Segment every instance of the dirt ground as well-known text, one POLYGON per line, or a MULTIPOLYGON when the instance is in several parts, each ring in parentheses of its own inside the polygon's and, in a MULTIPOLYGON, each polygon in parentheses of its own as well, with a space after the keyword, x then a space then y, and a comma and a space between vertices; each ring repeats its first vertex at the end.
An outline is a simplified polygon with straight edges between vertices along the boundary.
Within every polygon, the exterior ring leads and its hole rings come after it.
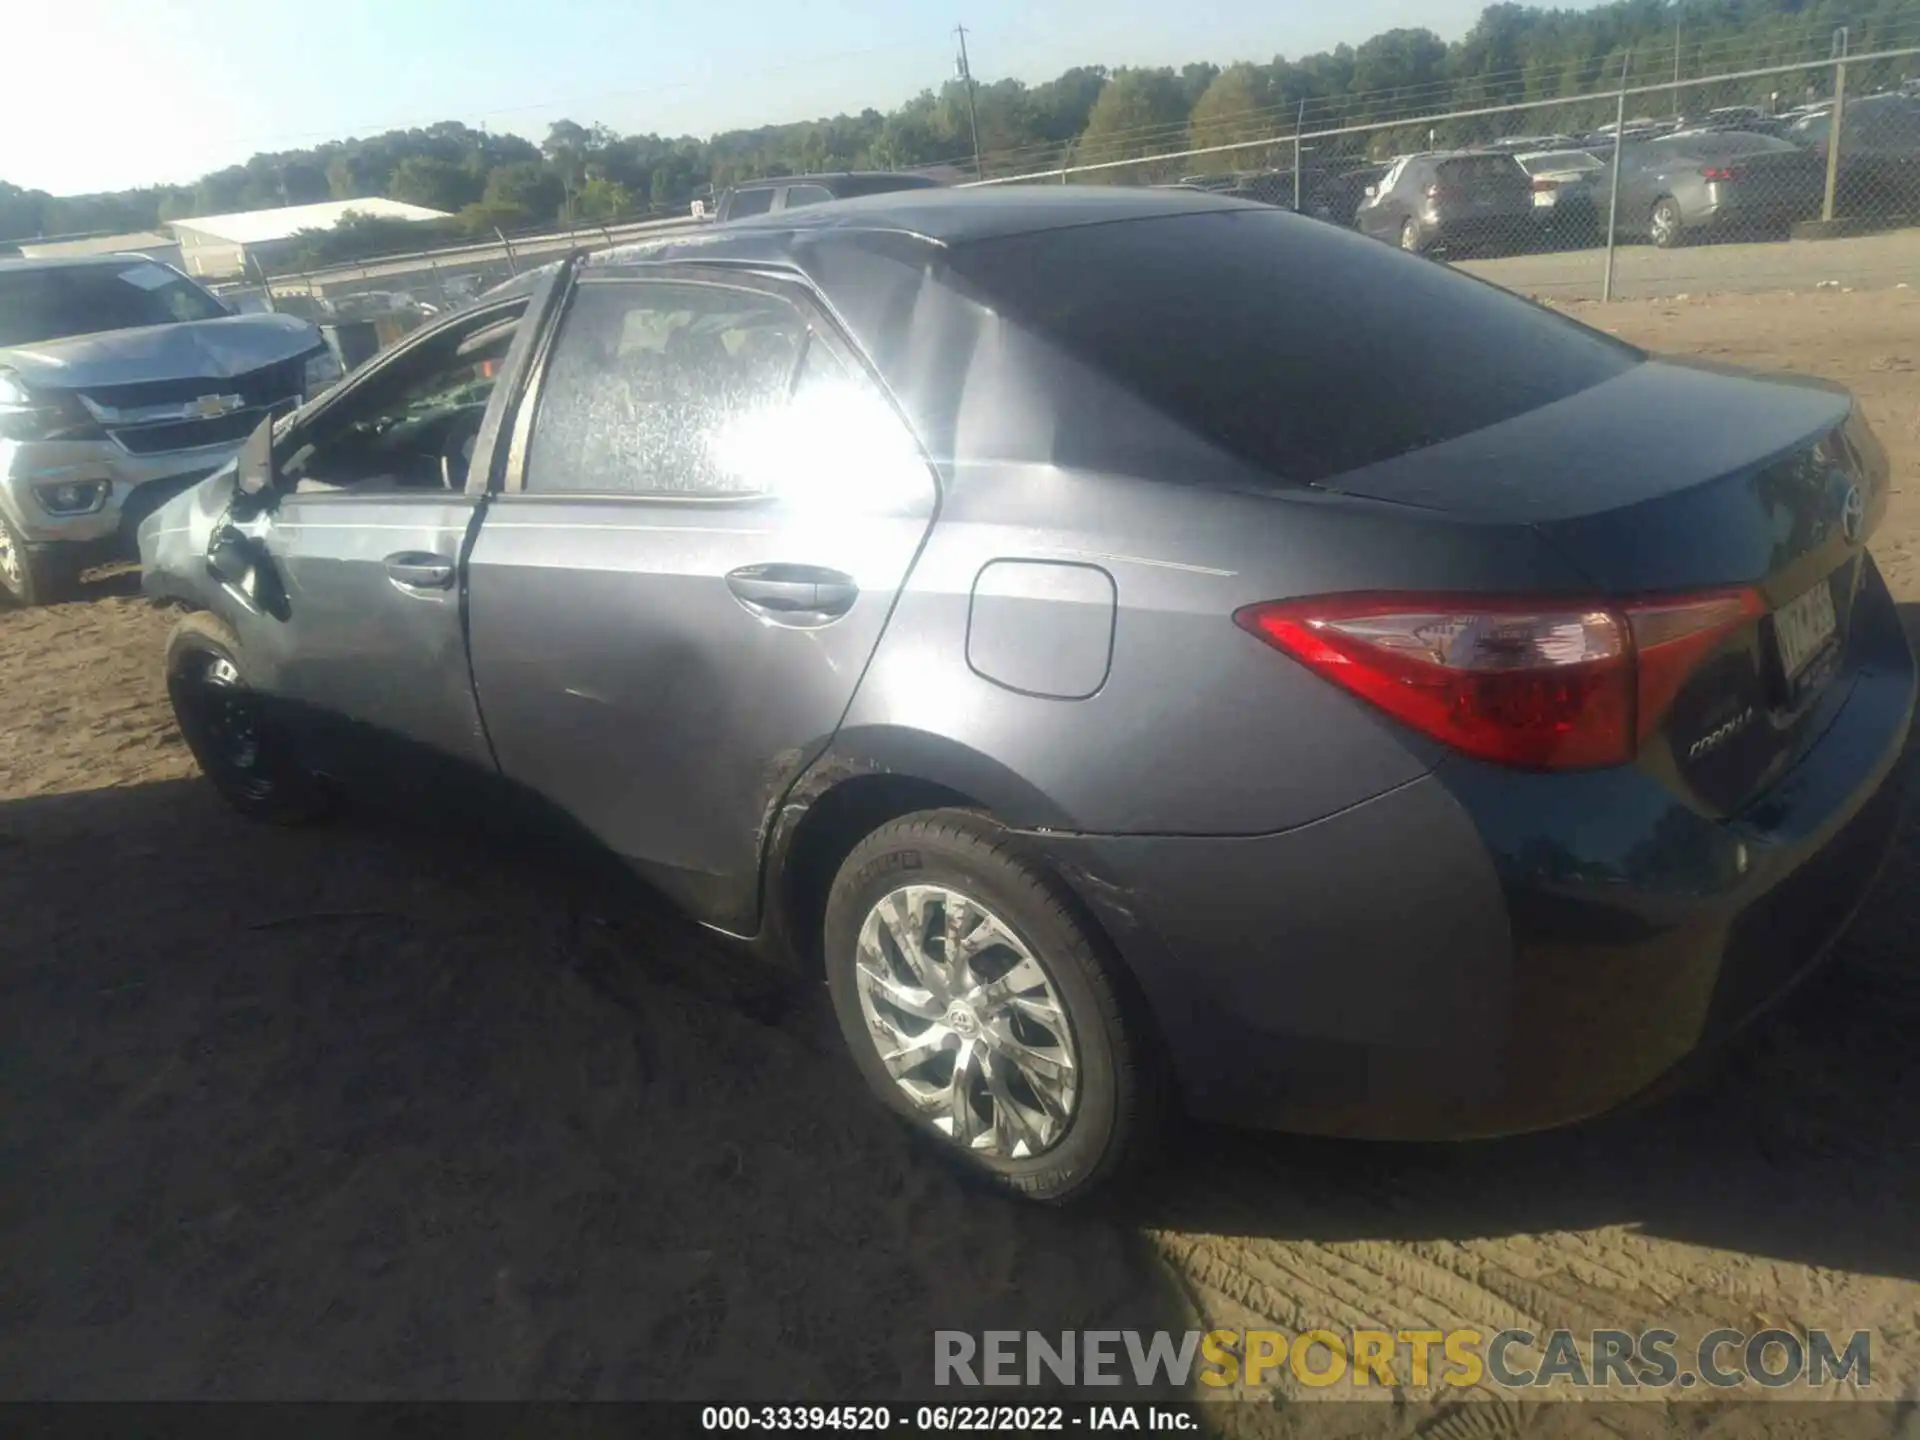
MULTIPOLYGON (((1920 1096, 1911 1059, 1920 1012, 1920 829, 1910 820, 1894 864, 1825 980, 1703 1087, 1657 1109, 1550 1136, 1458 1148, 1385 1148, 1203 1132, 1139 1190, 1090 1213, 1059 1216, 978 1194, 901 1136, 841 1063, 822 996, 763 974, 671 919, 602 902, 556 859, 417 824, 358 818, 318 831, 264 831, 231 817, 196 778, 157 679, 166 618, 147 610, 121 576, 74 604, 0 618, 0 1397, 880 1399, 928 1394, 934 1330, 1370 1326, 1874 1329, 1875 1393, 1897 1396, 1920 1375, 1920 1096)), ((1875 548, 1913 627, 1920 586, 1920 297, 1825 293, 1568 308, 1653 348, 1819 372, 1854 386, 1894 457, 1900 493, 1875 548)), ((1606 1433, 1652 1433, 1671 1417, 1655 1403, 1609 1412, 1606 1433)), ((1245 1405, 1229 1428, 1272 1432, 1309 1407, 1245 1405)), ((1505 1434, 1508 1426, 1451 1421, 1438 1433, 1505 1434)))

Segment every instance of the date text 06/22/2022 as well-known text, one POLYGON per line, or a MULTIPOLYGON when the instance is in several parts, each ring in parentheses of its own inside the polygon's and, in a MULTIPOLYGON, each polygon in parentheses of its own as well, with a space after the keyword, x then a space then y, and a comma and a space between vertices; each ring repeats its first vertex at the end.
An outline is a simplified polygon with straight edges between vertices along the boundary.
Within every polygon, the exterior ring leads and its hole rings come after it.
POLYGON ((756 1433, 842 1431, 927 1435, 949 1433, 989 1433, 1024 1434, 1078 1431, 1138 1431, 1158 1433, 1192 1433, 1202 1428, 1197 1405, 1190 1403, 993 1405, 989 1404, 919 1405, 911 1408, 882 1405, 832 1406, 703 1406, 700 1429, 707 1432, 756 1433))

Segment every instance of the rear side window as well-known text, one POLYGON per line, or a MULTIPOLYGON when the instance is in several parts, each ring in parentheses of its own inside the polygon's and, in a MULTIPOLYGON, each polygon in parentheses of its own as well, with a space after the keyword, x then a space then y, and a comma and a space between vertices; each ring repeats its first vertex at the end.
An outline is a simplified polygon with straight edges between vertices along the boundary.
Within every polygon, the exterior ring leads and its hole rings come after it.
POLYGON ((1444 266, 1412 259, 1356 234, 1277 211, 1230 210, 1056 229, 955 247, 948 263, 965 289, 1137 394, 1148 404, 1283 481, 1308 483, 1464 435, 1572 395, 1620 374, 1644 358, 1640 351, 1444 266))
POLYGON ((630 495, 758 494, 760 483, 724 461, 728 432, 788 397, 803 354, 808 324, 795 307, 774 295, 722 286, 617 281, 583 283, 572 299, 542 384, 526 462, 527 492, 630 495))
POLYGON ((728 211, 728 219, 741 218, 768 213, 771 209, 774 192, 771 187, 738 190, 734 193, 728 211))
POLYGON ((822 186, 813 184, 787 186, 784 204, 784 208, 789 209, 828 202, 835 198, 831 191, 822 186))

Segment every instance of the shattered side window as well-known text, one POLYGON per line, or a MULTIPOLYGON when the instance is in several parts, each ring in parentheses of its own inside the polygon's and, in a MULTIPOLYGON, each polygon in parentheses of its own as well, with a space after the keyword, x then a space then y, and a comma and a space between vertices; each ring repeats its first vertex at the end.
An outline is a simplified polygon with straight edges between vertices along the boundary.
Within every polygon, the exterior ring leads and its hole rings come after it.
POLYGON ((787 404, 807 332, 806 320, 790 303, 764 293, 718 286, 616 280, 581 284, 559 333, 538 401, 526 464, 525 489, 531 493, 595 493, 626 496, 760 493, 759 483, 725 463, 725 437, 753 417, 787 404))

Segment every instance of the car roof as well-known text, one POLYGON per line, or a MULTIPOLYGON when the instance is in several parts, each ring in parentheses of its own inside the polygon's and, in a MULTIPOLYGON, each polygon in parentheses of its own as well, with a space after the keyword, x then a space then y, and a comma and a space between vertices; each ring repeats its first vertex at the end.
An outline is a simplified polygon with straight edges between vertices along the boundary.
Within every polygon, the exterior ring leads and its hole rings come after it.
POLYGON ((829 237, 880 234, 906 235, 940 247, 1075 226, 1220 210, 1267 211, 1269 207, 1212 192, 1173 189, 1012 185, 962 189, 947 187, 886 192, 717 224, 694 235, 683 233, 594 252, 585 263, 594 267, 673 259, 717 259, 769 260, 787 258, 800 242, 816 243, 829 237))
POLYGON ((730 188, 735 190, 772 187, 801 183, 814 183, 856 180, 863 181, 879 180, 904 181, 912 185, 938 186, 941 182, 935 178, 907 172, 887 171, 836 171, 777 176, 764 176, 735 182, 730 188))
POLYGON ((135 252, 111 252, 103 254, 35 258, 20 256, 0 256, 0 273, 9 271, 65 269, 106 266, 125 266, 132 263, 161 264, 147 255, 135 252))

